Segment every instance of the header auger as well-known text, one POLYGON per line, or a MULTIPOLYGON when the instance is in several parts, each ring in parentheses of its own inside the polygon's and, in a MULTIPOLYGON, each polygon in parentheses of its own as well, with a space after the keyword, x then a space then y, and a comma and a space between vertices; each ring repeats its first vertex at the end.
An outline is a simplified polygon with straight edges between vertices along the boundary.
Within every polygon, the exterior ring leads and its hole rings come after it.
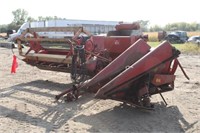
POLYGON ((26 30, 18 39, 18 44, 19 54, 24 57, 23 59, 26 63, 39 68, 40 69, 70 73, 75 85, 55 97, 58 101, 62 96, 66 95, 66 100, 71 101, 75 100, 86 91, 88 92, 95 93, 95 98, 104 99, 111 99, 123 102, 138 107, 149 109, 153 109, 153 106, 150 101, 150 96, 156 94, 160 94, 166 104, 167 104, 161 93, 174 90, 175 72, 179 65, 185 76, 189 79, 177 59, 180 53, 180 51, 171 46, 169 42, 165 41, 155 48, 150 47, 147 42, 148 36, 142 35, 139 24, 138 23, 126 24, 122 23, 116 26, 116 30, 108 32, 106 36, 92 35, 81 27, 63 27, 41 28, 31 28, 26 30), (38 32, 53 32, 51 31, 60 32, 73 32, 75 36, 66 36, 62 38, 44 38, 38 35, 38 32), (26 44, 29 48, 26 52, 22 52, 22 42, 26 44), (27 33, 31 33, 33 37, 25 37, 27 33), (51 46, 52 43, 57 43, 56 47, 51 46), (64 46, 61 48, 57 47, 59 46, 64 46), (46 41, 46 44, 42 43, 46 41))

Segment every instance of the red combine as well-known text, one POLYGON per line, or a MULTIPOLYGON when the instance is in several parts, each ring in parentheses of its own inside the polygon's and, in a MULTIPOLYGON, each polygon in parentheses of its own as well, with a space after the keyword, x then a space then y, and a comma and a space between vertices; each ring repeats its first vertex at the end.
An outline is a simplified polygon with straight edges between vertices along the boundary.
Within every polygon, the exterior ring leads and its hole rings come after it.
POLYGON ((189 79, 177 59, 180 53, 180 51, 171 46, 169 42, 165 41, 155 48, 151 48, 147 43, 148 36, 142 35, 139 24, 137 23, 127 24, 123 24, 116 25, 116 30, 108 32, 106 36, 102 36, 92 35, 81 27, 63 27, 41 28, 29 28, 17 39, 19 54, 24 57, 23 61, 30 65, 35 66, 41 69, 55 71, 71 73, 71 77, 75 84, 62 93, 56 96, 56 100, 59 100, 62 96, 66 95, 66 100, 71 101, 75 100, 86 91, 88 92, 95 93, 95 98, 106 99, 111 99, 124 102, 134 106, 149 109, 154 109, 150 101, 150 96, 156 94, 160 94, 166 104, 167 104, 161 93, 173 90, 174 88, 175 75, 174 74, 178 65, 180 67, 186 77, 189 79), (42 38, 36 33, 49 31, 50 32, 54 31, 65 32, 74 32, 74 37, 68 36, 62 38, 42 38), (26 42, 29 48, 26 52, 22 52, 22 42, 26 42), (50 47, 51 43, 58 43, 56 47, 50 47), (32 33, 33 37, 25 37, 28 33, 32 33), (62 48, 57 47, 63 46, 62 48), (47 43, 48 47, 46 47, 47 43))

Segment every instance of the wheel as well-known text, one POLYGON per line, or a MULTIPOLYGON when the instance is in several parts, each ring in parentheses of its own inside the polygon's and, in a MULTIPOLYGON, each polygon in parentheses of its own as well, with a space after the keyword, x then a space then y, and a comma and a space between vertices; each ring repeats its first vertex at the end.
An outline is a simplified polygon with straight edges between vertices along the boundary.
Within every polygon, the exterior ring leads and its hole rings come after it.
POLYGON ((14 43, 12 43, 11 48, 16 48, 14 43))

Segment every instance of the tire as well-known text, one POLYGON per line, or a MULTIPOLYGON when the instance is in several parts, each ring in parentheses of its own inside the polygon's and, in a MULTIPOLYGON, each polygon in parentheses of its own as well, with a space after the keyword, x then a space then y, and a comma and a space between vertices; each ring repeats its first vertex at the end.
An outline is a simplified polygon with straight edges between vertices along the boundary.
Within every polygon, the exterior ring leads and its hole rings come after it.
POLYGON ((16 48, 15 44, 13 43, 12 42, 11 48, 16 48))

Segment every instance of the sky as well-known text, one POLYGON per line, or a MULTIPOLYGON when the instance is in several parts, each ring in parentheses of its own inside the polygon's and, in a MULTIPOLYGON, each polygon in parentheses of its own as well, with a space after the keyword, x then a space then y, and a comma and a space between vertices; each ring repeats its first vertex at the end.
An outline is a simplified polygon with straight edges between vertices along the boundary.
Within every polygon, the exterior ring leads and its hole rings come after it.
POLYGON ((150 25, 157 25, 164 26, 165 24, 177 22, 186 22, 190 23, 195 22, 200 23, 200 18, 199 14, 200 10, 200 0, 2 0, 0 6, 0 24, 8 24, 12 22, 13 18, 12 12, 19 8, 24 9, 28 12, 28 15, 34 18, 38 18, 39 15, 44 17, 49 16, 57 16, 62 18, 71 19, 94 20, 117 21, 133 22, 139 20, 148 20, 150 23, 150 25))

